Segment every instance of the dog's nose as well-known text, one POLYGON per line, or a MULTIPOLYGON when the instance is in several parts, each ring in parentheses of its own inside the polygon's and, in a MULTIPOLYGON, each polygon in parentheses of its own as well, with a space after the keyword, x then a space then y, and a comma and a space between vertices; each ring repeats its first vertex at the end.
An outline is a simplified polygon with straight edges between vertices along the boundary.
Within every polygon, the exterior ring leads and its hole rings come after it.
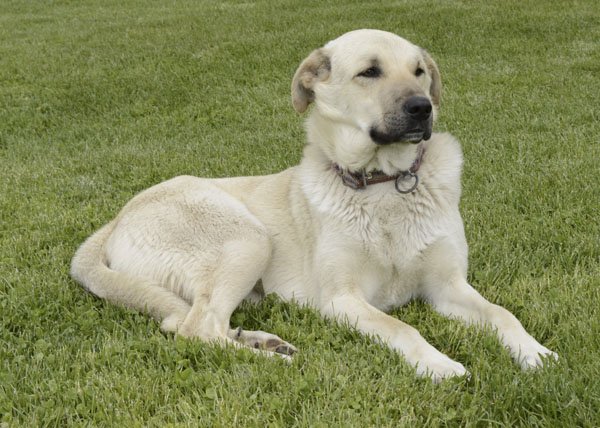
POLYGON ((429 119, 432 111, 432 107, 431 103, 427 98, 420 96, 412 96, 405 101, 404 108, 405 112, 412 118, 416 120, 423 121, 429 119))

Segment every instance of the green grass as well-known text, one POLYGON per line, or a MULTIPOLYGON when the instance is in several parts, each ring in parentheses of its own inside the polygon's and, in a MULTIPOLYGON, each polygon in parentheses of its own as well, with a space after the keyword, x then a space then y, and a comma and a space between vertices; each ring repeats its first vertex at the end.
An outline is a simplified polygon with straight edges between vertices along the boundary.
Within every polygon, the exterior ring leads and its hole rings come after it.
POLYGON ((600 223, 600 108, 600 10, 596 0, 564 1, 465 1, 297 2, 288 0, 251 2, 173 1, 3 1, 0 12, 0 426, 312 426, 600 426, 600 223), (394 313, 420 330, 433 345, 467 366, 473 377, 434 385, 416 376, 400 357, 347 328, 322 321, 313 311, 270 298, 258 306, 243 305, 234 315, 232 324, 274 332, 301 349, 292 365, 160 334, 157 323, 140 314, 105 303, 84 292, 68 275, 70 260, 79 243, 114 215, 136 192, 175 175, 223 176, 273 173, 299 162, 304 136, 301 120, 290 107, 289 84, 297 64, 314 48, 348 30, 365 27, 394 31, 429 49, 441 68, 445 86, 438 130, 449 130, 462 141, 465 157, 462 210, 471 251, 469 278, 485 297, 510 309, 539 341, 560 354, 560 362, 534 374, 521 372, 491 333, 443 319, 424 304, 414 302, 394 313))

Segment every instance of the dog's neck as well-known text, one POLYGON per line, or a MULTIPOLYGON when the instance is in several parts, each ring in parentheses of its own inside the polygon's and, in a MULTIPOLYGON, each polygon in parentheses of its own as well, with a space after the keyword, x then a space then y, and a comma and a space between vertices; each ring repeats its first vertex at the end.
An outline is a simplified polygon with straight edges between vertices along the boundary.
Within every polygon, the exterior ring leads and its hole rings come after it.
POLYGON ((391 181, 395 181, 395 187, 398 192, 404 194, 413 192, 417 187, 419 182, 419 178, 417 174, 421 164, 425 150, 423 145, 419 143, 419 148, 418 153, 410 168, 406 171, 402 171, 393 175, 389 175, 377 170, 366 173, 365 169, 358 173, 343 170, 340 166, 334 163, 332 165, 333 170, 339 175, 343 183, 348 187, 355 189, 362 189, 370 185, 378 184, 391 181))

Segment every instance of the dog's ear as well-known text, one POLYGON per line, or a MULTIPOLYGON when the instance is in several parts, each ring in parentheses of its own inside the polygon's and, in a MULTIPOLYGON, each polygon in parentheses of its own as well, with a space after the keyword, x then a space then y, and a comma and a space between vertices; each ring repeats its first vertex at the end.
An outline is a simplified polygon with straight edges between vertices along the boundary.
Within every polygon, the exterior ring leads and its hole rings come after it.
POLYGON ((423 50, 422 52, 424 59, 426 65, 428 69, 431 76, 432 80, 429 91, 433 102, 435 106, 439 109, 441 100, 441 92, 442 86, 440 74, 437 65, 427 51, 423 50))
POLYGON ((314 51, 301 63, 294 76, 291 89, 292 99, 292 103, 296 112, 303 113, 307 108, 309 103, 314 101, 314 86, 317 82, 326 80, 329 76, 331 68, 330 60, 322 48, 314 51))

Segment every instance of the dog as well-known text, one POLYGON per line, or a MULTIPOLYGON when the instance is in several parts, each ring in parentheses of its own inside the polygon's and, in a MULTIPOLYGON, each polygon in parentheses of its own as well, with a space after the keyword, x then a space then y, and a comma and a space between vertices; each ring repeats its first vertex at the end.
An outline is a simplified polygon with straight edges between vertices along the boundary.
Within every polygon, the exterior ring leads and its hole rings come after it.
POLYGON ((306 122, 307 140, 301 163, 275 175, 213 179, 179 176, 138 193, 114 219, 86 240, 76 252, 70 269, 73 278, 98 297, 146 312, 160 321, 161 330, 179 335, 252 349, 261 353, 289 358, 297 348, 273 334, 230 327, 230 315, 244 299, 255 301, 270 293, 314 308, 327 318, 347 323, 400 353, 420 376, 429 376, 436 382, 448 377, 468 375, 466 368, 434 348, 412 327, 385 313, 416 298, 426 301, 442 315, 493 328, 516 361, 525 369, 539 367, 558 356, 537 342, 508 310, 487 301, 467 282, 467 245, 458 206, 461 192, 462 151, 457 140, 448 134, 431 132, 438 113, 442 86, 438 67, 427 51, 392 33, 365 29, 349 32, 313 51, 296 70, 291 87, 293 108, 301 114, 313 104, 306 122))

